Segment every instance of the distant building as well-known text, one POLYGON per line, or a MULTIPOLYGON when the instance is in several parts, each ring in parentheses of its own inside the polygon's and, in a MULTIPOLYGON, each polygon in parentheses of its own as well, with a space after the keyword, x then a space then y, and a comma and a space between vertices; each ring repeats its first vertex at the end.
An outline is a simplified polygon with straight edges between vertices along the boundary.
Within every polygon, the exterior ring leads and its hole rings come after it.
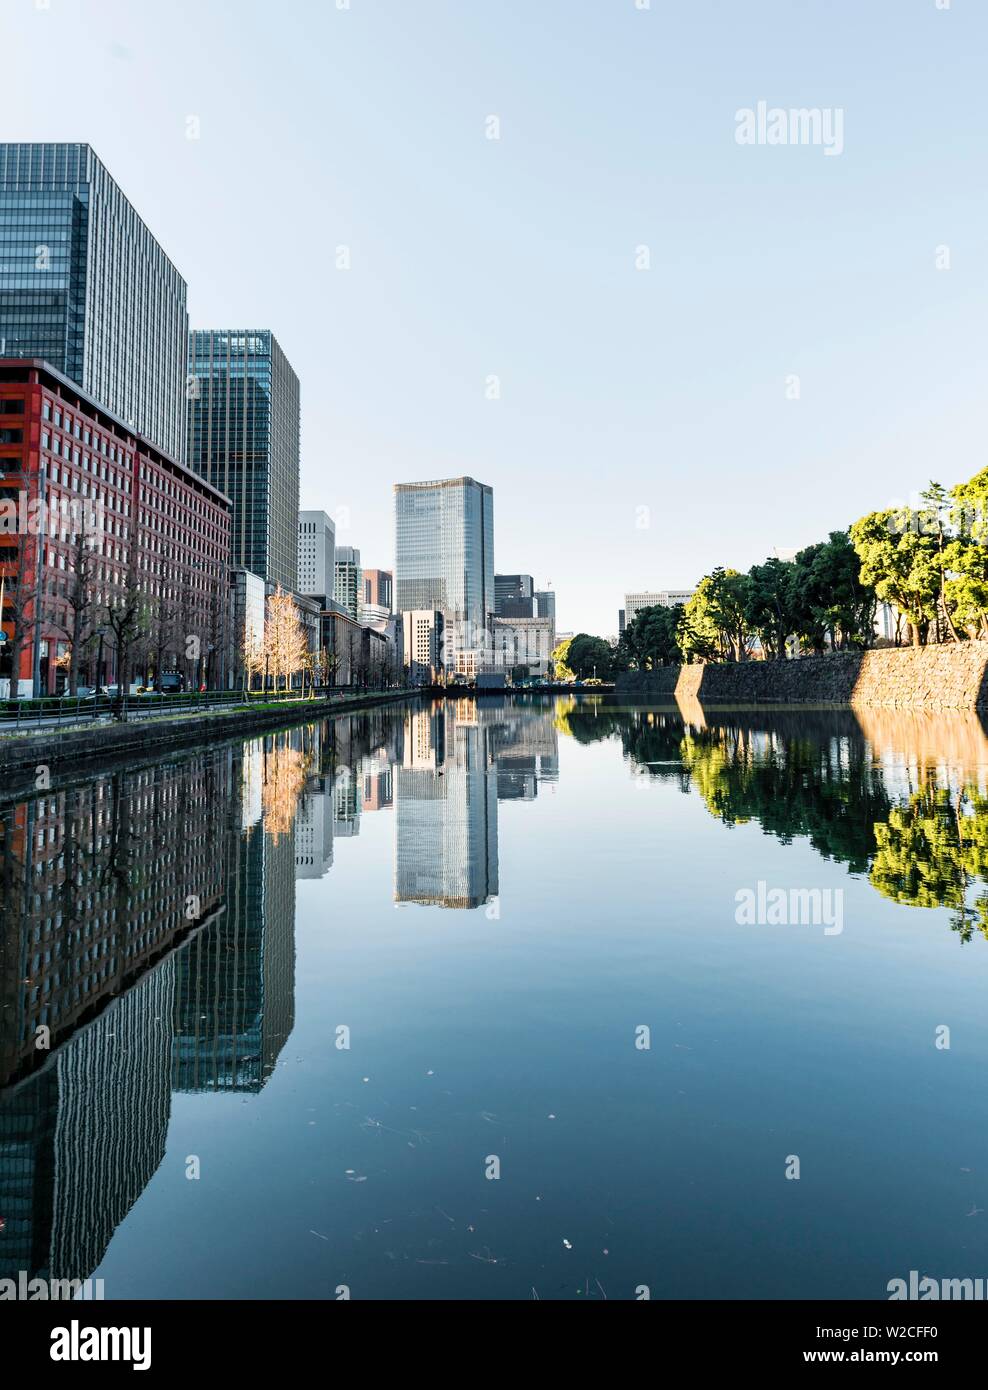
POLYGON ((187 286, 184 280, 88 143, 0 143, 0 357, 43 359, 134 432, 181 464, 186 461, 187 286))
POLYGON ((377 569, 367 569, 362 572, 360 617, 363 622, 376 622, 385 620, 393 613, 393 578, 391 572, 377 569))
POLYGON ((625 627, 631 623, 642 609, 658 606, 671 607, 681 604, 685 605, 693 596, 695 590, 670 590, 666 591, 649 591, 625 594, 624 627, 619 623, 619 631, 623 632, 625 627))
POLYGON ((361 583, 360 549, 344 546, 336 549, 333 597, 355 620, 359 620, 362 590, 361 583))
POLYGON ((499 617, 517 617, 521 618, 537 616, 534 581, 531 575, 517 574, 506 575, 494 574, 495 600, 495 615, 499 617))
POLYGON ((290 591, 297 591, 300 448, 300 382, 270 330, 195 330, 189 335, 188 386, 188 449, 190 466, 231 499, 233 506, 232 562, 290 591))
POLYGON ((392 610, 393 598, 393 577, 391 572, 378 569, 366 569, 363 573, 364 590, 363 597, 366 603, 385 608, 389 614, 392 610))
POLYGON ((556 604, 555 591, 536 591, 535 595, 536 605, 536 616, 550 619, 554 630, 556 615, 556 604))
POLYGON ((335 600, 326 600, 326 605, 320 615, 321 643, 333 662, 329 683, 337 686, 380 687, 397 685, 401 676, 401 639, 400 626, 394 618, 379 624, 361 624, 335 600))
POLYGON ((626 612, 623 608, 618 610, 618 630, 619 638, 624 633, 626 626, 626 612))
POLYGON ((266 588, 264 579, 238 566, 230 572, 230 583, 232 594, 232 616, 230 650, 226 667, 229 673, 228 684, 231 688, 240 688, 244 685, 245 675, 243 656, 245 640, 249 640, 258 650, 263 648, 266 606, 266 588))
POLYGON ((401 613, 403 632, 403 652, 409 683, 413 685, 430 684, 436 680, 442 670, 444 618, 439 610, 406 610, 401 613))
POLYGON ((901 617, 893 606, 886 602, 879 602, 876 609, 874 628, 876 636, 894 643, 897 631, 901 633, 901 617))
POLYGON ((335 524, 324 511, 300 511, 299 516, 298 539, 298 589, 303 594, 325 596, 333 594, 335 585, 335 524))
POLYGON ((490 654, 490 621, 495 609, 493 551, 493 488, 466 476, 451 479, 395 485, 396 551, 395 582, 395 605, 398 611, 439 612, 443 615, 443 664, 447 670, 470 674, 483 667, 490 654))
POLYGON ((493 622, 494 670, 508 674, 516 667, 527 667, 531 676, 539 677, 548 675, 550 658, 554 645, 553 623, 547 618, 496 618, 493 622))

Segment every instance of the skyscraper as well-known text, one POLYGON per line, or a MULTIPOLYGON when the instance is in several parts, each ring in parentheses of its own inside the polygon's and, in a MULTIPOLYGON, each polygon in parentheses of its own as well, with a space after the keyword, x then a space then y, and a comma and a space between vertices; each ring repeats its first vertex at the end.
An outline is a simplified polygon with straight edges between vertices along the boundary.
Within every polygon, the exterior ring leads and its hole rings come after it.
POLYGON ((490 653, 490 622, 494 609, 493 518, 493 489, 468 477, 395 485, 396 529, 395 597, 397 611, 418 610, 441 611, 444 619, 444 664, 448 670, 461 670, 468 674, 485 665, 490 653))
POLYGON ((359 620, 362 593, 360 551, 353 547, 342 546, 336 549, 335 566, 335 581, 332 595, 338 603, 342 605, 354 620, 359 620))
POLYGON ((270 330, 193 330, 188 339, 188 447, 190 464, 233 502, 232 562, 291 591, 298 589, 300 434, 299 380, 270 330))
POLYGON ((40 358, 50 363, 111 413, 177 461, 184 462, 186 421, 185 400, 187 320, 185 281, 88 144, 0 143, 0 357, 40 358))
POLYGON ((364 570, 363 579, 363 598, 364 606, 384 610, 385 615, 392 612, 393 588, 393 576, 390 570, 364 570))
POLYGON ((536 611, 534 581, 531 575, 517 574, 506 575, 495 574, 494 580, 495 590, 495 613, 497 617, 514 618, 530 618, 538 615, 536 611))
POLYGON ((299 516, 298 577, 298 589, 302 594, 332 597, 335 583, 335 525, 331 518, 323 511, 300 511, 299 516))

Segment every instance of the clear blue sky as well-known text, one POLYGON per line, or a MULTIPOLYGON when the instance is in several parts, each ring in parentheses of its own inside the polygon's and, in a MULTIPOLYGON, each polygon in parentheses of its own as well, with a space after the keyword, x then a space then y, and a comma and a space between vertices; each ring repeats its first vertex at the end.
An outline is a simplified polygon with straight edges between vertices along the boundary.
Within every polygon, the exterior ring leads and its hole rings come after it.
POLYGON ((187 279, 192 326, 272 327, 303 382, 302 505, 351 513, 339 541, 360 546, 366 566, 392 563, 392 482, 468 473, 494 486, 497 569, 530 572, 557 589, 559 627, 612 633, 625 589, 688 585, 719 562, 745 568, 777 548, 805 545, 868 510, 907 498, 932 476, 950 484, 985 465, 988 2, 978 0, 822 0, 655 0, 643 11, 631 0, 354 0, 342 11, 331 0, 53 0, 2 0, 3 139, 90 141, 187 279), (763 100, 771 106, 843 108, 845 152, 829 158, 820 147, 738 146, 734 112, 763 100), (336 246, 350 247, 352 269, 335 270, 336 246), (501 400, 484 398, 488 374, 501 378, 501 400), (651 270, 635 271, 637 246, 650 247, 651 270), (800 375, 800 400, 786 399, 786 376, 800 375), (950 246, 950 272, 934 267, 939 245, 950 246), (485 139, 485 119, 499 116, 501 140, 485 139), (188 116, 200 119, 200 139, 186 139, 188 116))

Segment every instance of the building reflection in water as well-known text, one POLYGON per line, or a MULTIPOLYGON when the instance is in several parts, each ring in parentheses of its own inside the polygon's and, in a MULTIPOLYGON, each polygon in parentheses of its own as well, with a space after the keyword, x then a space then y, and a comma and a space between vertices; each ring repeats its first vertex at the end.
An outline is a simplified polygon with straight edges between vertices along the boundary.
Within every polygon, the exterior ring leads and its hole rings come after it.
POLYGON ((558 776, 556 733, 549 712, 542 710, 539 717, 515 715, 507 702, 462 699, 406 710, 402 723, 397 764, 395 842, 395 901, 453 908, 477 908, 498 896, 498 797, 535 796, 539 775, 558 776))
POLYGON ((479 907, 498 892, 497 800, 535 797, 539 783, 558 777, 557 732, 548 707, 519 712, 502 702, 448 702, 406 710, 381 709, 146 766, 111 771, 0 809, 0 1276, 84 1280, 98 1267, 116 1230, 155 1173, 165 1152, 173 1093, 261 1092, 294 1026, 295 881, 323 877, 333 865, 335 840, 358 834, 363 814, 395 811, 395 900, 458 907, 479 907))
POLYGON ((273 1068, 294 1022, 294 867, 291 799, 312 754, 311 731, 297 730, 175 761, 113 772, 2 810, 0 835, 0 1275, 85 1279, 102 1259, 111 1236, 152 1177, 164 1155, 172 1091, 260 1090, 273 1068))

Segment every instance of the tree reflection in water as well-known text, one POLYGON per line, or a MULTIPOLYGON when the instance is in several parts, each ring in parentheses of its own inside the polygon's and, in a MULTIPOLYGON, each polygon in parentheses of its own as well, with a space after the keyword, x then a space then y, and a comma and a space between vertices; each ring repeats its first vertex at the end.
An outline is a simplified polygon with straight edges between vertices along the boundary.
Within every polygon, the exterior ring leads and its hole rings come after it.
POLYGON ((953 909, 952 926, 964 943, 978 933, 988 941, 988 793, 983 780, 988 764, 988 740, 982 718, 971 713, 926 715, 911 712, 783 709, 702 710, 699 705, 659 708, 628 707, 601 700, 559 702, 556 726, 578 742, 619 739, 625 756, 637 772, 677 783, 684 792, 697 792, 712 814, 729 826, 755 822, 784 844, 804 837, 822 857, 847 865, 851 874, 867 874, 871 885, 887 899, 907 906, 953 909))

